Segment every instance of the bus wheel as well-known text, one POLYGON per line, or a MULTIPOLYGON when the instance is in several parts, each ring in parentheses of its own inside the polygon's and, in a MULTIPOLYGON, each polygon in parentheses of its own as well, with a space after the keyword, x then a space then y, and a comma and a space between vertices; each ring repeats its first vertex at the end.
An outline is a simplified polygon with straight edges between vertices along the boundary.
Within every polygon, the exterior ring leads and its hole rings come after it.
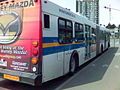
POLYGON ((76 67, 76 62, 75 57, 72 57, 70 61, 69 72, 70 75, 73 75, 75 73, 76 67))

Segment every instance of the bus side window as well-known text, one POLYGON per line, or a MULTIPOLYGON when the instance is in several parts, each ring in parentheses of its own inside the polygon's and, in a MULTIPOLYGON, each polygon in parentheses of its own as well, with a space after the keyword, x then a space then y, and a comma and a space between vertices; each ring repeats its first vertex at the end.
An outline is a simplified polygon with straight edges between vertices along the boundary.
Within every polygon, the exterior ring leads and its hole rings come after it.
POLYGON ((58 21, 58 33, 59 43, 62 44, 72 43, 73 37, 73 28, 72 21, 61 18, 59 18, 58 21))
POLYGON ((83 25, 79 23, 75 23, 75 42, 83 42, 84 40, 84 36, 83 25))
POLYGON ((46 14, 44 14, 44 28, 50 28, 50 16, 46 14))
POLYGON ((94 28, 92 28, 91 39, 92 37, 91 43, 94 44, 96 43, 96 29, 94 28))

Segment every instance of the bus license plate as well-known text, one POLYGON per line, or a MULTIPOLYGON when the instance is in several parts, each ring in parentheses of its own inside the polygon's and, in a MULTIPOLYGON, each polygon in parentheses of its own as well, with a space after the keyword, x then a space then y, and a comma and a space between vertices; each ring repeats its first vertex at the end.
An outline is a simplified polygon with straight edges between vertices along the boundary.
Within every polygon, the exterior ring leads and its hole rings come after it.
POLYGON ((8 75, 9 74, 4 74, 3 77, 5 79, 16 81, 20 81, 20 77, 16 76, 8 75))

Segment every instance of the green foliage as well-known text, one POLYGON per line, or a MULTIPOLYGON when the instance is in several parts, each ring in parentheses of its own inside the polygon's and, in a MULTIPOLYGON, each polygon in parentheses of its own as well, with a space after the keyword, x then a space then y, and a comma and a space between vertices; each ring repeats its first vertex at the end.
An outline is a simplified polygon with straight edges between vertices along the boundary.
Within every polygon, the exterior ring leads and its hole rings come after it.
POLYGON ((111 29, 117 28, 116 27, 116 25, 114 24, 111 25, 110 22, 106 27, 106 28, 111 29))
POLYGON ((120 29, 120 23, 118 26, 118 29, 120 29))

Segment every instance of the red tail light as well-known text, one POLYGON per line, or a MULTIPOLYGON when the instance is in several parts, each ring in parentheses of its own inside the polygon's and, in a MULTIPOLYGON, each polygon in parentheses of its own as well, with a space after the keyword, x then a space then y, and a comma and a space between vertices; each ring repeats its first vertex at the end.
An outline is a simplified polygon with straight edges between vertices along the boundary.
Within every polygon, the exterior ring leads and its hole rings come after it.
POLYGON ((36 56, 38 55, 38 50, 36 49, 33 50, 33 55, 36 56))

